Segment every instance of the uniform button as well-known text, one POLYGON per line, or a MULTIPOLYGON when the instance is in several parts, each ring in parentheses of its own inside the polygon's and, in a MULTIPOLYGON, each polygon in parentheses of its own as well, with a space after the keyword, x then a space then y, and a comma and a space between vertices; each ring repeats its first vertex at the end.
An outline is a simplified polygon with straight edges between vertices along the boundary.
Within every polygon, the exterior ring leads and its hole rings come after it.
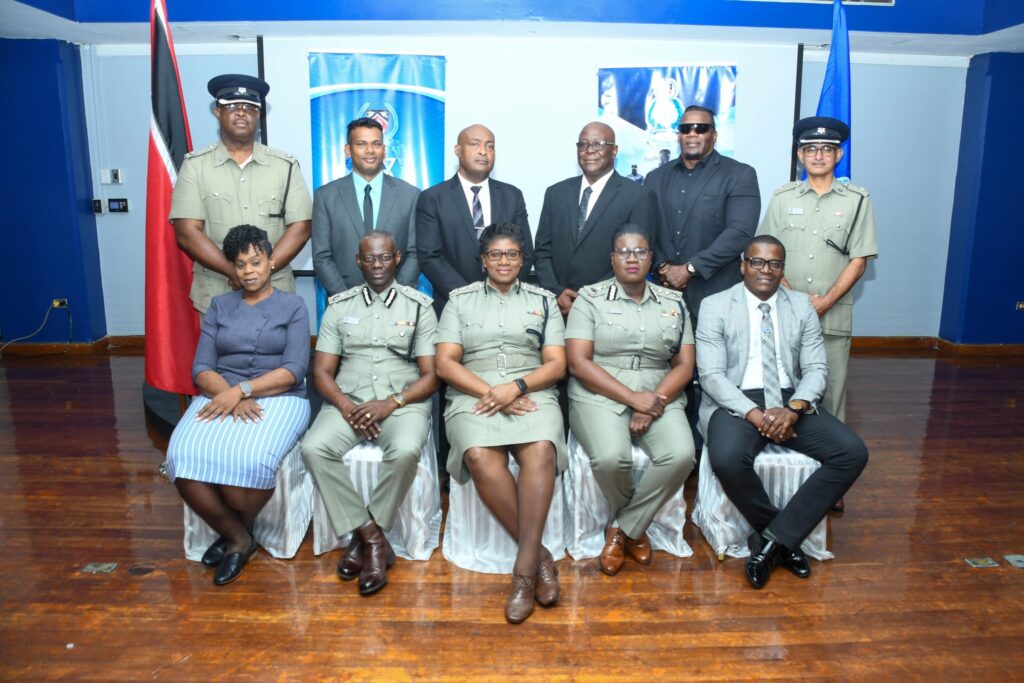
POLYGON ((372 380, 375 381, 379 378, 375 375, 373 377, 372 375, 372 380))
POLYGON ((807 281, 809 283, 813 282, 813 280, 810 276, 809 278, 808 276, 807 281))
POLYGON ((380 315, 379 314, 375 314, 374 317, 374 319, 379 319, 380 315))
POLYGON ((499 327, 504 327, 504 323, 499 323, 499 327))
POLYGON ((377 343, 378 342, 378 338, 373 338, 373 343, 377 343))
POLYGON ((812 235, 817 235, 817 231, 815 230, 816 231, 812 231, 812 235))
POLYGON ((613 324, 610 320, 607 323, 609 326, 613 324))
POLYGON ((247 180, 243 177, 239 179, 241 183, 245 183, 246 181, 247 180))
POLYGON ((214 196, 217 197, 219 197, 219 192, 214 192, 214 196))
POLYGON ((504 302, 500 300, 498 301, 499 305, 503 305, 504 302))
POLYGON ((248 205, 244 205, 243 208, 244 210, 248 210, 248 205))
POLYGON ((682 233, 680 231, 675 231, 677 232, 674 234, 679 235, 682 233))
POLYGON ((814 259, 814 254, 810 254, 809 257, 810 259, 814 259))
POLYGON ((681 214, 682 212, 682 210, 677 210, 677 214, 681 214))
MULTIPOLYGON (((403 331, 399 333, 400 338, 401 337, 404 337, 404 331, 403 331)), ((813 259, 813 256, 812 257, 813 259)))
POLYGON ((272 200, 276 199, 276 195, 271 195, 270 199, 272 200))
POLYGON ((640 332, 644 332, 645 331, 645 327, 641 326, 639 329, 640 332))
POLYGON ((499 371, 500 376, 504 377, 506 374, 506 372, 505 371, 501 371, 500 373, 499 371))
POLYGON ((680 193, 685 193, 685 189, 684 189, 680 191, 682 192, 680 193))
POLYGON ((815 212, 820 212, 820 207, 815 207, 815 212))

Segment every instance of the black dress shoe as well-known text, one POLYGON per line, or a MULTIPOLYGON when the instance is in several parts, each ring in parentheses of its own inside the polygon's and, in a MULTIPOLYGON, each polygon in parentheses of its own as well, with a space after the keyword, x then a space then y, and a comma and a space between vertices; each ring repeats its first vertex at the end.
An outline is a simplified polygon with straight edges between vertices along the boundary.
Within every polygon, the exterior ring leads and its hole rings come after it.
POLYGON ((359 576, 358 590, 361 595, 368 596, 378 591, 388 583, 387 572, 394 564, 396 560, 395 554, 381 529, 372 520, 357 530, 362 542, 363 564, 359 576))
POLYGON ((362 542, 358 533, 353 533, 352 538, 349 545, 343 553, 337 565, 337 573, 340 578, 345 581, 355 579, 359 574, 362 568, 363 562, 362 542))
POLYGON ((228 541, 225 537, 221 536, 212 544, 207 549, 201 559, 201 563, 207 567, 217 567, 224 558, 228 541))
POLYGON ((775 541, 766 539, 757 552, 751 554, 745 564, 745 574, 753 587, 759 589, 765 585, 770 577, 771 572, 783 547, 775 541))
POLYGON ((252 537, 250 546, 247 551, 227 554, 217 567, 213 581, 216 586, 225 585, 234 581, 240 576, 244 567, 248 560, 255 551, 257 547, 256 539, 252 537))
POLYGON ((788 570, 799 578, 809 578, 811 571, 807 559, 800 549, 792 550, 782 546, 777 558, 777 563, 788 570))

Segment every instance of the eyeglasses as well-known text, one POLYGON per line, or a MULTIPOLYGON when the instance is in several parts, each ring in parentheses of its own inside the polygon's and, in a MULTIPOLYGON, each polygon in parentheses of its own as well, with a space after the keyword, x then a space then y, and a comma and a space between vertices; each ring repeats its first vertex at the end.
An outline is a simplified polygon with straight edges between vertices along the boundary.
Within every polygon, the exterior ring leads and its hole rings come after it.
POLYGON ((713 128, 712 124, 706 123, 682 123, 677 127, 680 134, 690 134, 695 132, 698 134, 706 134, 713 128))
POLYGON ((612 253, 616 255, 619 259, 624 261, 628 260, 631 255, 641 262, 645 260, 651 255, 651 250, 647 248, 641 248, 637 247, 632 249, 626 248, 614 249, 612 253))
POLYGON ((512 249, 507 250, 491 250, 484 252, 484 255, 487 260, 497 262, 503 257, 507 258, 510 261, 515 261, 521 258, 522 254, 521 250, 512 249))
POLYGON ((766 265, 771 272, 778 272, 783 270, 785 262, 781 260, 769 260, 754 257, 756 258, 746 258, 744 259, 752 269, 759 271, 763 271, 766 265))
POLYGON ((390 263, 394 260, 395 253, 383 253, 381 254, 364 254, 359 257, 362 264, 371 265, 378 262, 385 265, 390 263))
POLYGON ((223 109, 229 112, 234 113, 240 112, 246 114, 257 113, 260 111, 260 107, 255 104, 234 102, 228 104, 218 105, 223 109))
POLYGON ((356 148, 360 150, 364 150, 369 147, 371 147, 375 150, 379 150, 385 147, 383 141, 378 140, 370 141, 360 140, 350 144, 351 146, 356 148))
POLYGON ((820 153, 825 157, 830 157, 835 155, 837 151, 837 147, 830 145, 805 145, 800 148, 806 155, 814 157, 820 153))
POLYGON ((594 151, 600 154, 615 146, 615 143, 602 140, 582 141, 583 140, 576 142, 576 146, 579 151, 594 151))

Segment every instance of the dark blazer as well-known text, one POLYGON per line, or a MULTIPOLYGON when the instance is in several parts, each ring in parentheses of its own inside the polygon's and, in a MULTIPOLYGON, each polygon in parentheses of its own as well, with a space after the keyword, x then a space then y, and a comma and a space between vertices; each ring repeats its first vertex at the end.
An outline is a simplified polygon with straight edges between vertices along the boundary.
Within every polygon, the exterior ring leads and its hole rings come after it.
MULTIPOLYGON (((351 173, 318 188, 315 192, 312 225, 312 244, 314 268, 317 277, 329 296, 363 283, 364 277, 355 260, 358 250, 358 243, 365 233, 359 204, 362 200, 356 197, 355 186, 351 173)), ((384 174, 380 202, 374 228, 394 234, 397 249, 402 252, 402 260, 395 278, 402 284, 415 288, 418 282, 419 270, 416 245, 415 222, 415 211, 419 190, 415 186, 392 176, 384 174)))
POLYGON ((760 194, 755 170, 750 166, 712 151, 692 193, 699 198, 691 202, 686 215, 676 216, 672 214, 669 199, 669 188, 673 174, 682 172, 682 163, 679 158, 650 172, 643 183, 657 195, 661 218, 655 247, 658 260, 674 264, 693 263, 697 273, 686 286, 683 293, 692 316, 698 317, 701 303, 706 296, 723 291, 741 281, 740 266, 742 252, 756 231, 760 212, 760 194), (674 234, 678 229, 682 234, 673 241, 674 234))
MULTIPOLYGON (((468 202, 458 177, 454 176, 448 180, 424 190, 419 197, 416 214, 416 242, 420 266, 423 272, 432 284, 435 310, 440 315, 450 291, 482 279, 482 273, 477 236, 468 202)), ((527 278, 532 264, 533 245, 525 202, 522 192, 515 186, 489 178, 491 223, 512 223, 522 228, 526 241, 522 277, 527 278)))
POLYGON ((583 181, 583 176, 572 177, 550 186, 546 191, 536 239, 535 264, 538 283, 558 295, 567 288, 578 291, 582 286, 599 282, 612 276, 610 256, 612 248, 611 235, 625 223, 635 223, 656 234, 658 219, 656 199, 648 188, 626 179, 613 171, 591 211, 578 240, 576 236, 580 193, 583 181))

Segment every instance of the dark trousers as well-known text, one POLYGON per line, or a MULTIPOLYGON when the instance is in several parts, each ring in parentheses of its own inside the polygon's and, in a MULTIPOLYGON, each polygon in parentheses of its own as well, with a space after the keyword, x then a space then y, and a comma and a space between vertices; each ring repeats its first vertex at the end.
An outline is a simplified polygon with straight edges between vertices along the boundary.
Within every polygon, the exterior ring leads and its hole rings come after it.
MULTIPOLYGON (((726 494, 757 532, 766 532, 788 548, 796 549, 858 477, 867 463, 868 451, 861 438, 839 420, 819 408, 819 413, 802 415, 794 426, 797 436, 780 444, 816 459, 822 464, 804 483, 782 511, 772 504, 761 480, 754 471, 754 460, 769 441, 742 417, 737 417, 722 409, 716 410, 709 420, 707 442, 710 463, 726 494)), ((764 406, 763 390, 743 392, 760 407, 764 406)), ((787 401, 792 392, 783 392, 787 401)))

